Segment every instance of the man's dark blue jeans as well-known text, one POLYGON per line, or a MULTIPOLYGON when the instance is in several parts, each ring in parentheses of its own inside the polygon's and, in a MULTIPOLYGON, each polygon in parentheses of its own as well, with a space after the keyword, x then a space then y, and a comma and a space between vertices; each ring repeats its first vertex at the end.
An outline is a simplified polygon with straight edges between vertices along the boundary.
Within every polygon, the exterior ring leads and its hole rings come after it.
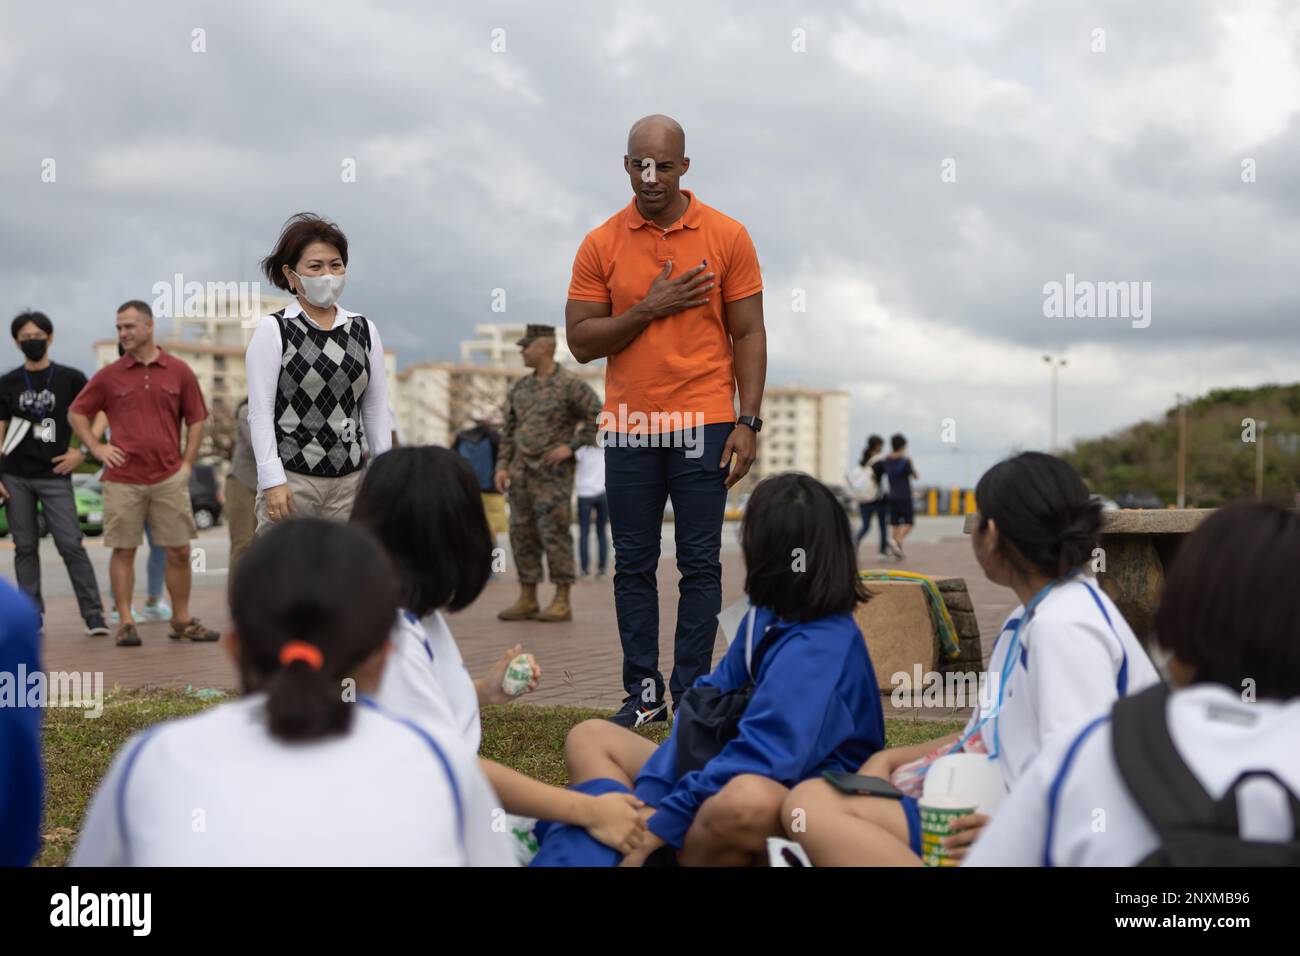
POLYGON ((623 683, 628 696, 650 701, 646 691, 653 683, 654 703, 664 701, 664 680, 659 668, 659 608, 657 576, 665 501, 672 501, 677 566, 681 576, 674 647, 675 664, 668 687, 674 701, 700 677, 710 672, 721 603, 721 532, 727 495, 725 481, 730 468, 719 466, 723 447, 735 424, 727 422, 656 436, 608 434, 605 442, 606 486, 615 555, 614 595, 623 654, 623 683))

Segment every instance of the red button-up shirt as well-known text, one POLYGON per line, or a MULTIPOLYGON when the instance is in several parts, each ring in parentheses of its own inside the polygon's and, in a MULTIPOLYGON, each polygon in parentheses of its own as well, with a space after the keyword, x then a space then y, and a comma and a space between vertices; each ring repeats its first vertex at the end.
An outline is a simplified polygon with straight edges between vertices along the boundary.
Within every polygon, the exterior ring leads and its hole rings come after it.
POLYGON ((128 456, 123 466, 106 468, 103 480, 137 484, 153 484, 171 477, 182 464, 180 425, 183 418, 189 426, 203 421, 208 413, 195 375, 185 362, 159 349, 157 357, 146 365, 128 354, 97 372, 70 406, 70 410, 93 419, 101 409, 107 414, 111 431, 110 443, 128 456))

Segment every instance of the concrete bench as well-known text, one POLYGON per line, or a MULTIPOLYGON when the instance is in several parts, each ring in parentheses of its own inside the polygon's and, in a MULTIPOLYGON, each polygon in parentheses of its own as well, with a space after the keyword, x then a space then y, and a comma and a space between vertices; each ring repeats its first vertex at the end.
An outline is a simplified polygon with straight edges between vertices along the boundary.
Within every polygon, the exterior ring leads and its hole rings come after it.
POLYGON ((921 673, 979 672, 983 665, 980 633, 972 603, 963 578, 936 578, 935 583, 956 629, 960 652, 956 659, 946 659, 941 652, 937 624, 922 585, 913 581, 865 581, 874 597, 855 609, 855 619, 866 640, 881 691, 888 695, 897 685, 891 678, 902 672, 912 679, 919 664, 921 673))
MULTIPOLYGON (((1123 510, 1103 512, 1097 577, 1100 584, 1115 603, 1138 638, 1147 644, 1153 634, 1154 617, 1165 580, 1165 572, 1184 536, 1194 530, 1215 509, 1184 509, 1180 510, 1123 510)), ((972 514, 966 517, 964 532, 973 532, 978 515, 972 514)))

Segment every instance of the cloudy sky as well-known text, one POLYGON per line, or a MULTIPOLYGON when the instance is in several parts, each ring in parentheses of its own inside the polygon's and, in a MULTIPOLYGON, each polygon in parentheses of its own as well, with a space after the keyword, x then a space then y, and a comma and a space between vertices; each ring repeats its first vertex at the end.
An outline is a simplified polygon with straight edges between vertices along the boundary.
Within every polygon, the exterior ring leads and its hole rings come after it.
POLYGON ((1104 433, 1169 408, 1176 392, 1300 379, 1295 288, 1300 238, 1300 8, 1293 2, 970 2, 411 3, 237 2, 5 5, 0 20, 0 311, 42 308, 58 325, 57 359, 90 367, 90 340, 110 334, 115 306, 179 272, 196 281, 252 280, 288 214, 308 209, 337 219, 352 242, 346 305, 375 319, 401 364, 454 357, 475 323, 493 322, 492 289, 507 290, 508 320, 560 322, 573 255, 583 235, 630 199, 621 161, 629 123, 648 112, 669 112, 685 126, 692 167, 683 185, 748 226, 764 268, 770 385, 837 386, 853 393, 853 446, 870 430, 907 432, 923 478, 962 481, 1013 449, 1048 445, 1048 352, 1067 357, 1060 392, 1061 441, 1104 433), (1150 283, 1149 324, 1127 317, 1045 317, 1044 284, 1075 281, 1150 283), (956 444, 941 441, 944 419, 955 421, 956 444))

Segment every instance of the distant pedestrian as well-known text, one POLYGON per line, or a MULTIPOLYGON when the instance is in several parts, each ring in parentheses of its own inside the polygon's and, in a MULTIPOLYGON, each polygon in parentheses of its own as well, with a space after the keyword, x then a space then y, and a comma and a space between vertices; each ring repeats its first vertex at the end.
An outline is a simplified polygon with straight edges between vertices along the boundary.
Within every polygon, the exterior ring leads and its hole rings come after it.
POLYGON ((87 382, 85 375, 77 369, 53 362, 48 355, 53 338, 53 322, 41 312, 24 312, 14 319, 10 328, 16 345, 25 358, 23 364, 0 378, 0 479, 0 499, 5 505, 14 544, 15 574, 19 588, 33 600, 43 615, 39 545, 38 504, 71 581, 88 635, 108 635, 94 568, 83 546, 71 475, 86 459, 79 442, 70 442, 73 437, 66 411, 87 382))
POLYGON ((69 409, 70 426, 103 464, 104 544, 113 550, 109 568, 114 600, 121 619, 115 638, 118 647, 140 646, 131 605, 135 574, 134 560, 148 522, 155 542, 167 550, 165 578, 172 605, 170 638, 214 642, 220 635, 190 615, 189 601, 192 584, 190 541, 197 535, 188 485, 200 448, 207 411, 197 379, 188 365, 155 344, 152 310, 146 302, 131 299, 119 308, 115 324, 125 356, 96 372, 69 409), (92 420, 100 411, 106 412, 113 443, 100 442, 93 433, 92 420), (181 442, 181 421, 186 423, 184 449, 181 442))
POLYGON ((888 504, 874 469, 876 462, 883 458, 883 437, 874 434, 869 437, 858 464, 846 475, 849 486, 857 501, 862 522, 861 527, 855 539, 855 549, 868 534, 872 517, 876 516, 880 541, 878 553, 883 557, 889 555, 887 536, 888 504))
POLYGON ((252 445, 251 429, 248 420, 248 399, 240 403, 235 412, 235 437, 230 467, 226 481, 225 506, 230 544, 229 575, 233 577, 238 562, 253 540, 256 528, 257 466, 252 445))
POLYGON ((883 476, 887 481, 886 499, 893 538, 890 549, 899 560, 905 558, 902 543, 912 529, 914 522, 914 512, 912 491, 910 480, 919 477, 907 452, 906 438, 901 434, 895 434, 890 438, 891 452, 876 461, 873 470, 878 480, 883 476))
POLYGON ((456 451, 470 463, 476 477, 489 527, 494 537, 509 530, 505 507, 505 496, 496 487, 495 480, 501 437, 497 426, 500 416, 496 411, 482 406, 473 412, 473 425, 457 434, 454 446, 456 451))
POLYGON ((575 487, 578 503, 579 549, 580 574, 585 577, 590 573, 589 541, 591 528, 594 522, 598 546, 597 577, 604 577, 608 567, 608 506, 605 487, 605 463, 603 447, 597 446, 581 446, 576 452, 577 460, 575 487))

